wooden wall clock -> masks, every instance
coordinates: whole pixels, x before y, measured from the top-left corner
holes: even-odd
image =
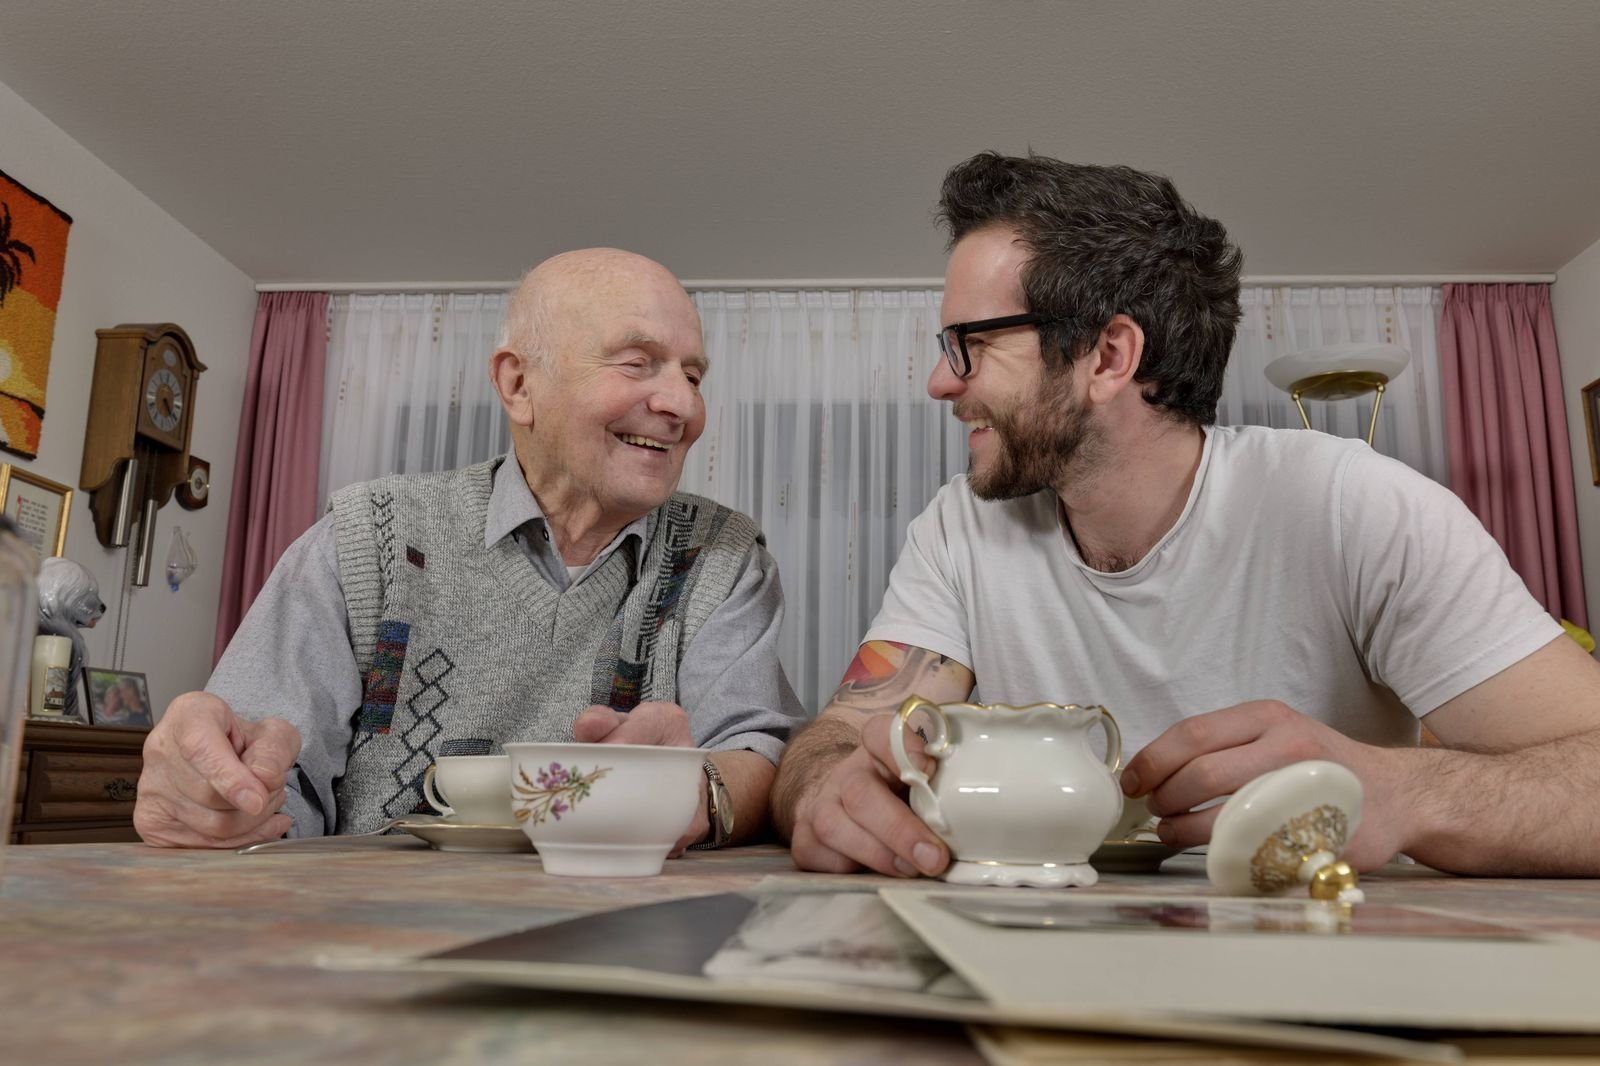
[[[97,538],[104,547],[127,546],[135,520],[140,524],[135,554],[134,585],[146,585],[153,550],[155,511],[168,502],[177,489],[181,505],[192,510],[204,506],[208,498],[210,464],[189,454],[199,375],[205,370],[186,331],[174,324],[127,324],[96,331],[98,342],[79,487],[88,492]]]

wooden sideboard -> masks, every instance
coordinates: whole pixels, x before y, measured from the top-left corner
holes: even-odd
[[[18,797],[10,841],[15,844],[90,843],[138,841],[132,819],[138,781],[142,770],[142,748],[149,730],[30,721],[25,724],[18,778]]]

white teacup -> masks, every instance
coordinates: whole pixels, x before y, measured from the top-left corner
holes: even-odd
[[[1094,884],[1099,876],[1088,860],[1122,815],[1122,796],[1114,775],[1120,766],[1121,742],[1116,722],[1103,707],[1042,703],[1023,707],[962,703],[939,706],[914,695],[902,704],[890,735],[892,752],[903,782],[910,785],[910,803],[914,812],[949,845],[953,860],[942,878],[953,883],[1051,887]],[[936,728],[923,751],[938,764],[931,778],[910,762],[904,741],[910,716],[922,710]],[[1102,758],[1089,746],[1090,730],[1096,726],[1105,731],[1107,752]]]
[[[423,796],[436,811],[456,821],[464,824],[514,827],[516,822],[512,812],[509,792],[510,758],[505,754],[441,756],[427,769],[422,785]]]
[[[702,768],[707,754],[700,749],[621,744],[517,743],[505,745],[510,759],[511,800],[515,818],[538,851],[547,873],[568,876],[634,877],[659,874],[668,853],[693,821],[706,787]]]

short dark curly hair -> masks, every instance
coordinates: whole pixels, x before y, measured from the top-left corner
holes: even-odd
[[[1168,178],[1127,167],[1073,164],[1042,156],[1007,157],[990,150],[956,165],[944,177],[937,218],[950,229],[950,247],[975,230],[998,225],[1014,228],[1033,253],[1021,276],[1028,309],[1062,321],[1039,331],[1047,362],[1063,368],[1089,350],[1114,314],[1127,314],[1146,335],[1142,361],[1135,377],[1147,402],[1197,426],[1213,423],[1240,312],[1239,298],[1242,257],[1221,223],[1194,210]]]

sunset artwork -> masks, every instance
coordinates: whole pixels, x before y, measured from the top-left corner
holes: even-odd
[[[0,171],[0,448],[31,459],[37,457],[44,413],[52,343],[71,218]]]

